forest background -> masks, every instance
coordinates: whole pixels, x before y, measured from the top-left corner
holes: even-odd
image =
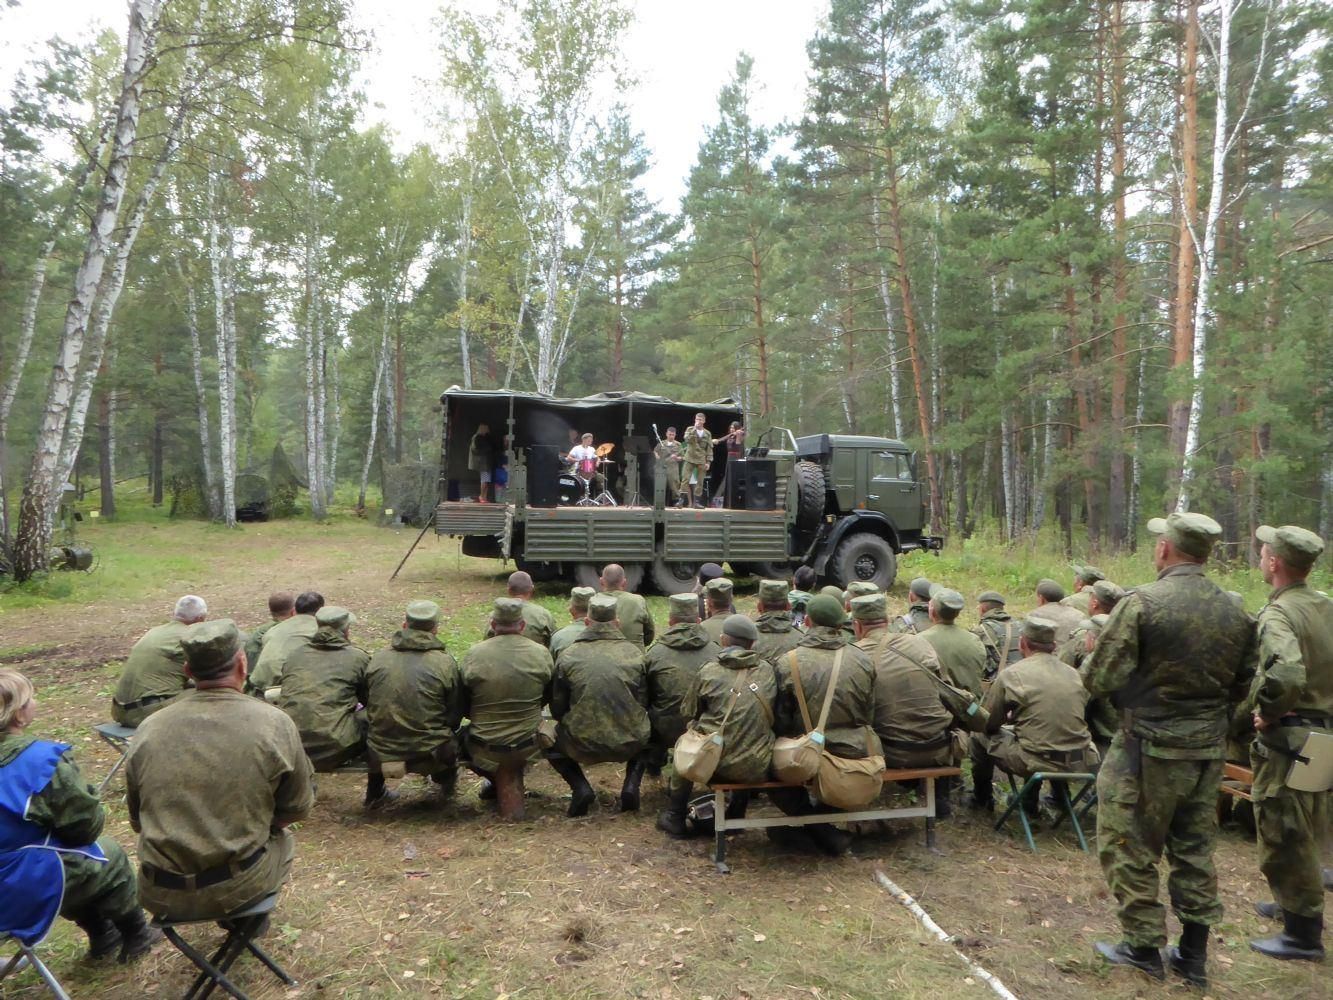
[[[1094,0],[831,0],[810,43],[806,107],[793,121],[759,121],[744,40],[675,212],[651,201],[642,182],[652,154],[618,94],[633,73],[621,46],[633,12],[619,0],[515,0],[443,6],[438,24],[438,140],[400,153],[383,127],[363,127],[354,70],[373,41],[355,32],[341,0],[131,0],[125,29],[81,46],[55,41],[23,68],[0,105],[0,554],[21,580],[45,567],[63,483],[97,484],[101,516],[115,517],[115,482],[146,475],[154,501],[190,494],[205,517],[234,522],[237,475],[267,468],[280,443],[305,484],[308,513],[323,519],[339,482],[365,492],[389,468],[436,460],[439,392],[451,384],[575,395],[630,388],[690,400],[737,398],[754,425],[899,436],[919,451],[935,526],[956,538],[987,529],[1012,542],[1052,533],[1066,550],[1130,548],[1144,517],[1180,507],[1210,511],[1224,526],[1227,555],[1245,559],[1258,522],[1300,522],[1333,536],[1333,191],[1331,9],[1313,0]]]

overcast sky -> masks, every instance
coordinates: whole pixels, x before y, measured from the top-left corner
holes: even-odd
[[[807,69],[805,46],[827,4],[825,0],[631,0],[638,15],[625,43],[626,60],[638,86],[625,96],[637,128],[644,133],[655,164],[645,180],[649,195],[674,211],[706,126],[715,119],[717,92],[726,81],[742,48],[755,57],[754,75],[759,84],[756,114],[767,125],[798,114],[802,105]],[[366,117],[393,127],[404,146],[417,141],[434,142],[427,108],[429,83],[437,76],[436,36],[432,23],[440,7],[439,0],[353,0],[357,23],[375,34],[375,50],[364,58],[364,85],[370,105]],[[6,91],[15,70],[52,34],[78,41],[108,27],[123,36],[128,4],[114,0],[20,0],[18,8],[0,9],[0,84]]]

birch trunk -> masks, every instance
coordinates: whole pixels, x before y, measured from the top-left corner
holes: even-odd
[[[337,473],[337,462],[341,429],[340,406],[340,369],[339,358],[342,347],[341,335],[336,333],[330,344],[326,345],[326,374],[331,373],[329,384],[328,405],[326,421],[326,450],[325,481],[329,503],[333,504]]]
[[[191,366],[196,398],[196,407],[207,507],[210,519],[217,521],[222,519],[217,480],[213,462],[213,436],[211,432],[208,399],[202,364],[202,349],[198,326],[197,299],[192,280],[178,262],[178,270],[186,289],[186,317],[191,349]]]
[[[56,482],[60,449],[64,437],[93,301],[104,271],[114,229],[125,192],[125,187],[139,122],[145,70],[153,45],[162,0],[132,0],[112,149],[82,257],[73,281],[73,292],[67,310],[20,509],[19,527],[14,552],[14,576],[20,583],[47,566],[52,527],[47,516],[52,494],[62,485]]]
[[[216,197],[215,169],[209,169],[207,185],[208,207],[208,252],[213,291],[216,331],[216,348],[218,367],[219,418],[219,448],[221,483],[221,509],[223,523],[228,527],[236,526],[235,480],[236,476],[236,419],[235,415],[236,341],[228,303],[233,291],[230,285],[225,253],[229,253],[229,238],[225,252],[218,217],[220,213]]]
[[[383,325],[380,349],[378,353],[376,370],[372,387],[370,428],[366,452],[362,468],[358,498],[358,511],[364,512],[368,481],[377,437],[381,390],[386,374],[388,355],[388,322]]]
[[[471,368],[468,303],[468,282],[471,265],[472,245],[471,225],[473,194],[472,187],[475,175],[475,165],[469,157],[468,177],[462,196],[462,213],[460,221],[461,240],[459,250],[459,270],[457,284],[459,311],[459,340],[463,389],[473,388]]]

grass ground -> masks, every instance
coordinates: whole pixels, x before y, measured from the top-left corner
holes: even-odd
[[[361,812],[362,781],[352,775],[322,776],[315,813],[298,829],[298,860],[268,944],[302,985],[289,992],[244,961],[236,976],[258,997],[563,997],[742,998],[982,997],[994,995],[873,881],[877,868],[911,892],[966,951],[1021,997],[1119,999],[1192,995],[1184,988],[1102,968],[1091,960],[1092,941],[1116,935],[1114,911],[1094,856],[1081,853],[1068,833],[1040,832],[1037,855],[981,817],[963,814],[940,826],[938,854],[925,851],[919,824],[905,823],[858,841],[849,857],[831,860],[792,853],[752,832],[736,839],[729,852],[733,875],[714,874],[706,841],[671,842],[652,828],[664,788],[649,778],[642,815],[616,815],[610,809],[621,771],[611,764],[590,769],[601,800],[586,819],[564,818],[564,786],[544,764],[533,771],[527,821],[499,823],[467,777],[453,802],[440,805],[417,779],[408,779],[401,802],[380,814]],[[88,778],[98,781],[115,759],[89,732],[102,719],[121,660],[139,633],[166,618],[176,595],[203,593],[214,616],[232,615],[243,627],[260,623],[270,590],[315,588],[360,616],[353,638],[372,650],[386,643],[408,601],[422,595],[438,600],[450,616],[444,639],[456,653],[476,639],[506,571],[499,563],[461,557],[454,542],[427,537],[392,584],[387,579],[414,536],[341,515],[324,525],[296,521],[224,528],[168,521],[163,512],[130,503],[118,523],[84,522],[80,536],[100,557],[96,573],[62,575],[0,594],[0,663],[24,669],[39,687],[38,733],[73,743]],[[1211,997],[1333,997],[1333,983],[1323,967],[1267,962],[1248,950],[1246,940],[1268,929],[1247,903],[1265,892],[1252,845],[1237,830],[1226,830],[1216,854],[1227,918],[1214,932]],[[972,594],[990,586],[1009,592],[1016,610],[1027,610],[1036,578],[1069,576],[1067,563],[1038,549],[1004,550],[983,541],[904,560],[893,596],[900,605],[909,578],[922,573]],[[180,995],[189,983],[187,962],[165,947],[134,967],[87,965],[77,930],[62,921],[43,949],[72,995],[117,998]],[[108,832],[132,848],[119,779],[107,790]],[[1152,576],[1145,556],[1099,561],[1118,582],[1132,584]],[[1265,587],[1246,569],[1223,580],[1257,609]],[[42,995],[28,974],[3,985],[5,998]],[[539,598],[563,620],[563,586],[546,585]],[[198,927],[192,937],[211,942],[218,932]],[[652,598],[653,611],[664,622],[665,600]]]

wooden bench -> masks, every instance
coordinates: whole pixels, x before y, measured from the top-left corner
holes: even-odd
[[[714,861],[718,871],[725,874],[730,871],[725,862],[727,831],[737,830],[892,819],[926,818],[926,846],[931,849],[935,847],[936,779],[961,776],[961,769],[956,767],[936,767],[932,768],[890,769],[883,772],[882,779],[884,783],[919,781],[925,785],[924,801],[912,806],[892,807],[868,807],[858,811],[823,813],[805,815],[735,819],[727,819],[725,795],[729,792],[805,787],[775,781],[745,784],[712,784],[708,786],[714,797],[714,814],[715,836]]]
[[[1228,762],[1224,764],[1223,778],[1220,790],[1223,794],[1247,801],[1253,801],[1251,789],[1253,781],[1253,770],[1238,764]]]

